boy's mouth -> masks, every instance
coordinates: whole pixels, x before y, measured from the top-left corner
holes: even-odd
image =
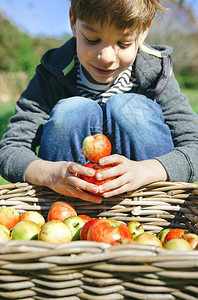
[[[99,74],[100,75],[104,75],[108,76],[114,73],[116,71],[114,70],[106,69],[102,69],[94,66],[92,65],[93,68],[95,72]]]

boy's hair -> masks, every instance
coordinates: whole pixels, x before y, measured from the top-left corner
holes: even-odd
[[[153,19],[155,15],[157,10],[164,12],[168,11],[160,4],[160,0],[71,0],[71,7],[72,13],[74,20],[78,19],[85,22],[89,24],[99,22],[102,24],[106,23],[115,25],[118,30],[122,30],[130,28],[139,32],[145,31],[150,24]]]

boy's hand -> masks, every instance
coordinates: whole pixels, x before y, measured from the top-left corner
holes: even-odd
[[[168,177],[165,169],[161,163],[157,160],[153,159],[142,161],[134,161],[130,160],[123,156],[116,154],[100,159],[99,164],[102,165],[111,164],[115,164],[116,166],[112,168],[96,174],[96,179],[101,180],[115,176],[117,176],[117,178],[104,184],[99,186],[99,191],[103,197],[109,197],[133,190],[135,190],[142,186],[153,182],[160,181],[166,181]]]
[[[67,196],[79,198],[88,201],[96,203],[101,203],[102,199],[101,197],[90,194],[89,192],[94,193],[98,192],[102,193],[103,197],[109,197],[133,190],[135,190],[144,185],[157,181],[163,181],[167,180],[167,174],[165,169],[161,163],[156,159],[152,159],[138,162],[130,160],[123,156],[116,154],[101,159],[99,162],[102,165],[115,164],[115,167],[97,173],[96,178],[99,180],[110,178],[116,176],[117,178],[100,186],[95,185],[79,178],[77,174],[82,174],[88,176],[93,176],[95,171],[91,169],[72,162],[52,162],[41,160],[33,161],[28,167],[25,175],[28,182],[39,185],[47,186],[56,192]]]
[[[98,186],[87,182],[79,178],[77,174],[82,174],[88,176],[93,176],[96,172],[92,169],[84,167],[76,163],[63,161],[59,162],[52,162],[41,160],[36,160],[31,163],[28,167],[25,175],[27,181],[33,184],[41,185],[46,186],[50,188],[56,192],[67,196],[79,198],[88,201],[96,203],[101,203],[102,198],[88,193],[86,192],[98,192]]]

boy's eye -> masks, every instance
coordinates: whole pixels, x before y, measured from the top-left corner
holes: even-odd
[[[132,44],[130,43],[124,43],[118,42],[119,47],[123,49],[129,48],[128,47]]]
[[[85,41],[90,44],[95,44],[99,42],[100,40],[99,39],[93,40],[89,39],[84,36]]]

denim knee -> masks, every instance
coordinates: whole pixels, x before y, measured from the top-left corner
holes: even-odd
[[[44,125],[43,133],[41,139],[39,155],[41,158],[53,161],[63,160],[70,161],[81,162],[82,152],[82,142],[86,136],[98,133],[102,133],[102,127],[103,119],[102,110],[99,105],[95,102],[93,100],[81,97],[71,97],[73,98],[62,99],[55,105],[50,114],[50,118],[48,122]]]
[[[174,147],[172,140],[170,129],[164,122],[163,114],[161,108],[157,103],[143,95],[128,93],[130,94],[118,94],[110,98],[106,103],[104,107],[104,121],[106,119],[107,129],[116,147],[113,151],[119,153],[124,154],[126,157],[137,160],[141,160],[155,157],[167,153],[173,149]]]
[[[105,110],[106,118],[109,118],[109,116],[118,122],[121,127],[123,125],[127,131],[127,127],[130,130],[136,129],[147,130],[150,128],[155,127],[160,128],[165,126],[167,131],[169,130],[164,122],[163,114],[161,108],[157,103],[143,95],[130,93],[126,94],[116,95],[112,97],[106,102],[105,106]]]
[[[137,120],[140,120],[141,124],[145,124],[145,122],[152,119],[152,118],[156,118],[156,115],[163,123],[164,121],[163,116],[161,108],[157,103],[143,95],[129,93],[127,94],[118,94],[112,97],[107,101],[105,105],[107,110],[111,111],[111,114],[116,118],[123,118],[129,121],[130,120],[131,122],[133,118],[135,118],[137,123]]]
[[[87,118],[89,119],[90,117],[95,118],[100,114],[101,114],[101,109],[99,105],[94,101],[93,100],[82,97],[70,97],[72,98],[68,98],[59,100],[52,110],[50,114],[50,119],[53,123],[57,130],[64,127],[68,128],[69,127],[76,125],[77,127],[80,126],[82,120],[86,120]]]

